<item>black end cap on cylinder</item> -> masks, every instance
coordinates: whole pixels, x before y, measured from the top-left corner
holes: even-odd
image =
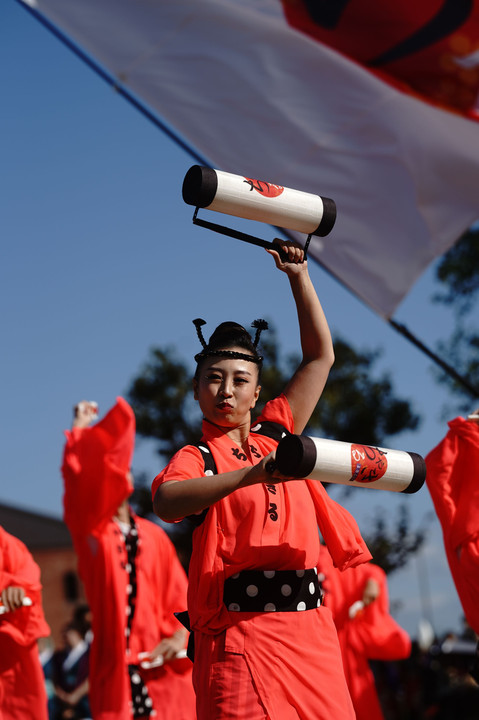
[[[409,452],[409,454],[413,462],[413,476],[409,486],[400,492],[407,494],[412,494],[421,489],[424,484],[426,477],[426,464],[424,458],[417,453]]]
[[[333,228],[336,220],[337,212],[335,200],[325,197],[321,197],[323,204],[323,214],[317,229],[311,234],[323,237],[329,234]]]
[[[183,181],[182,192],[183,199],[185,203],[196,207],[204,208],[210,205],[213,201],[216,195],[218,182],[217,175],[214,169],[205,166],[193,165],[187,172]]]
[[[316,463],[317,455],[316,447],[312,439],[307,436],[293,435],[287,436],[280,441],[277,447],[275,457],[275,464],[276,468],[281,474],[291,477],[304,478],[308,476],[314,468]]]

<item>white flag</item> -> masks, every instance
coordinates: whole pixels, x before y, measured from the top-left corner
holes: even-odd
[[[88,0],[28,0],[32,5],[180,134],[217,169],[332,198],[337,204],[337,221],[331,234],[322,239],[313,237],[309,253],[379,314],[389,318],[430,261],[444,253],[479,216],[479,124],[399,91],[353,61],[287,23],[280,0]]]

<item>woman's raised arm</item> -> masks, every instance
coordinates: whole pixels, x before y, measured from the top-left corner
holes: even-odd
[[[334,360],[334,349],[328,324],[320,302],[308,272],[307,262],[303,260],[304,256],[303,250],[289,243],[276,241],[288,258],[287,262],[280,259],[279,254],[273,250],[266,251],[274,256],[277,267],[288,275],[297,311],[302,355],[302,361],[284,390],[292,409],[295,433],[300,434],[305,428],[322,393]]]

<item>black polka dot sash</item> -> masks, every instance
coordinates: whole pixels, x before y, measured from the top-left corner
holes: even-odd
[[[136,719],[139,718],[148,718],[153,717],[157,714],[153,708],[153,703],[151,698],[149,695],[147,687],[140,674],[138,666],[134,665],[129,665],[128,668],[130,679],[132,700],[131,701],[132,716]]]
[[[322,604],[322,592],[316,568],[295,570],[246,570],[232,576],[225,581],[223,600],[227,609],[232,612],[292,612],[316,609]]]

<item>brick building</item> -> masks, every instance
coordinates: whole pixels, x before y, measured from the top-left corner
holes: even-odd
[[[69,532],[62,520],[54,517],[36,513],[0,503],[0,525],[9,533],[20,539],[28,548],[41,570],[41,580],[43,587],[43,603],[45,615],[52,632],[52,639],[55,646],[61,645],[61,628],[72,616],[73,611],[78,604],[86,602],[83,587],[77,573],[77,562]]]

